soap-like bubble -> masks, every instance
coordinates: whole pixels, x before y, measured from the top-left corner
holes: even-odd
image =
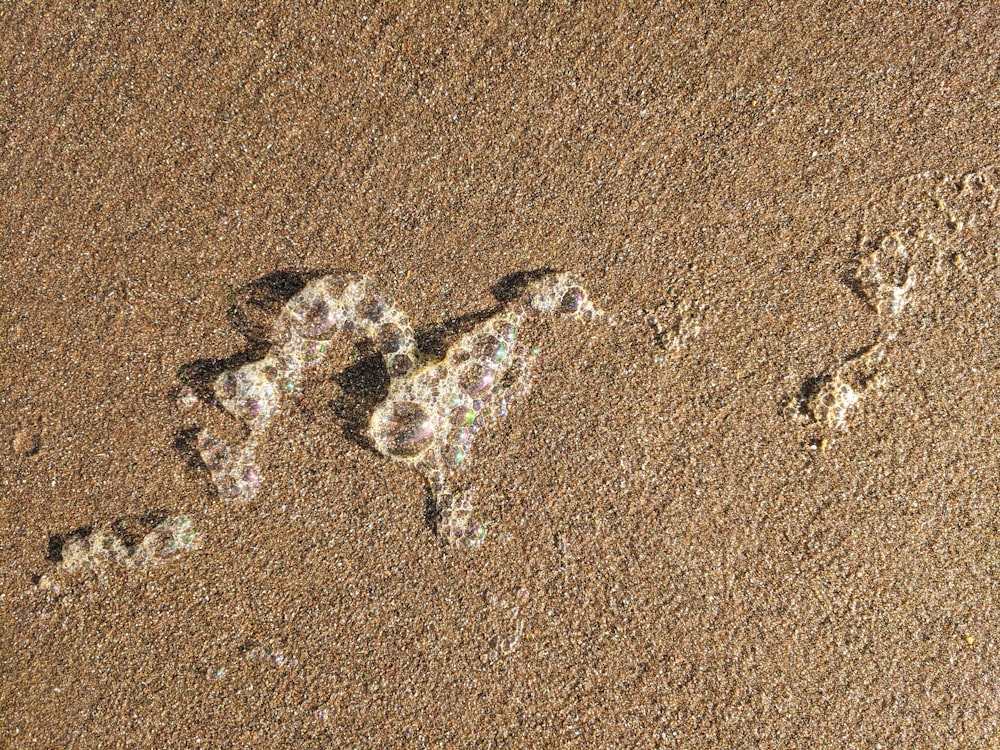
[[[391,414],[380,427],[377,444],[385,447],[390,454],[401,456],[412,456],[420,454],[428,445],[434,433],[435,426],[427,410],[419,404],[408,402],[397,402],[391,405]]]
[[[515,320],[509,319],[507,315],[494,321],[491,327],[493,332],[502,340],[508,344],[513,344],[516,337],[517,326]]]
[[[589,301],[583,287],[567,274],[555,274],[542,277],[529,284],[522,297],[522,304],[526,312],[535,314],[542,313],[570,315],[579,315],[588,319],[598,316],[599,312]]]
[[[298,335],[308,338],[315,338],[331,332],[337,324],[337,317],[335,311],[327,300],[315,294],[310,294],[293,298],[288,307],[288,315],[294,322],[294,330]]]
[[[447,465],[453,467],[458,467],[464,460],[466,456],[466,450],[460,443],[451,443],[442,448],[442,458]]]
[[[280,403],[279,385],[274,378],[275,373],[271,361],[261,360],[243,366],[237,370],[226,371],[216,379],[214,388],[217,399],[224,409],[257,429],[261,428],[277,413]]]
[[[559,303],[559,311],[563,313],[575,313],[580,309],[586,300],[585,292],[579,287],[573,286],[565,292]]]
[[[380,328],[376,337],[376,342],[379,350],[386,354],[392,354],[399,351],[402,347],[404,343],[404,333],[397,324],[389,323],[384,325]]]
[[[459,380],[460,386],[463,391],[470,395],[474,395],[483,393],[487,391],[493,386],[496,375],[496,369],[489,364],[482,362],[474,362],[461,373]]]
[[[479,340],[478,344],[480,356],[492,362],[498,363],[504,359],[508,351],[508,343],[492,333],[488,333]]]
[[[808,401],[808,407],[814,421],[824,423],[831,427],[843,430],[847,430],[847,413],[860,400],[858,395],[852,386],[840,377],[835,376],[826,380],[816,392]]]
[[[454,425],[468,425],[472,423],[475,418],[476,414],[475,410],[471,406],[465,405],[461,405],[454,408],[451,412],[449,418],[450,423]]]
[[[405,375],[413,369],[414,363],[411,357],[406,354],[398,354],[392,358],[390,365],[390,375],[397,377]]]
[[[368,323],[379,323],[384,319],[389,311],[389,307],[381,297],[377,296],[371,296],[360,303],[357,308],[357,315]]]
[[[259,467],[255,461],[255,445],[252,440],[241,447],[230,446],[215,438],[206,430],[200,430],[197,446],[200,455],[221,497],[230,498],[242,497],[247,498],[253,497],[259,489],[262,479]]]

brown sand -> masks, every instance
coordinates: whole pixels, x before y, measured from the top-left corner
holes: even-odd
[[[899,178],[934,169],[959,176],[997,160],[998,30],[992,3],[911,3],[894,10],[812,2],[602,10],[584,3],[471,12],[440,5],[385,10],[178,8],[16,2],[0,6],[0,399],[0,598],[0,746],[13,748],[314,747],[996,747],[1000,712],[997,359],[1000,227],[988,210],[948,246],[943,269],[922,276],[876,388],[851,412],[846,433],[790,417],[782,405],[874,340],[884,325],[852,281],[866,216],[903,212]],[[226,315],[237,288],[278,270],[334,267],[366,273],[421,325],[489,307],[491,286],[507,274],[549,266],[579,272],[616,326],[553,325],[536,333],[542,350],[531,394],[478,443],[464,481],[476,484],[491,534],[474,554],[443,549],[426,522],[421,478],[349,440],[330,403],[354,354],[346,343],[330,377],[315,379],[262,446],[267,485],[247,504],[221,501],[174,441],[206,416],[177,408],[178,371],[199,358],[226,358],[247,345]],[[201,548],[154,566],[68,574],[54,561],[60,535],[153,512],[190,517],[202,534]],[[670,342],[684,309],[691,319],[675,353]]]

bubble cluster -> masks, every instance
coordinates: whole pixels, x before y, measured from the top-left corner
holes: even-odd
[[[324,360],[331,340],[339,334],[370,341],[382,355],[390,380],[387,397],[372,412],[366,435],[376,449],[390,460],[411,466],[425,476],[438,508],[437,532],[449,545],[477,547],[485,536],[485,525],[473,518],[472,490],[457,491],[449,480],[467,462],[476,433],[505,416],[512,399],[526,390],[533,351],[518,338],[526,319],[541,317],[566,317],[590,320],[601,314],[590,301],[584,287],[567,273],[547,273],[528,282],[520,296],[455,340],[442,358],[434,358],[418,349],[412,327],[401,312],[372,289],[367,279],[352,275],[329,275],[311,281],[280,310],[270,332],[271,347],[264,358],[222,373],[214,383],[215,396],[222,408],[245,424],[250,434],[242,446],[228,446],[202,429],[197,447],[222,497],[250,497],[260,488],[261,474],[253,455],[258,436],[281,410],[283,397],[300,390],[306,370]]]
[[[880,367],[885,358],[888,348],[896,337],[895,332],[884,335],[872,346],[845,360],[807,388],[800,398],[790,400],[786,405],[787,412],[796,420],[805,423],[816,423],[841,431],[847,431],[849,413],[872,391],[884,386],[884,380],[880,373]]]
[[[256,441],[252,438],[241,446],[231,446],[213,437],[207,430],[203,429],[198,434],[197,449],[221,497],[230,498],[243,497],[252,497],[260,487],[262,479],[259,466],[255,461]]]
[[[371,415],[368,435],[375,447],[388,458],[414,467],[425,476],[438,504],[438,533],[449,545],[477,547],[485,538],[485,526],[473,516],[472,491],[453,492],[448,479],[467,462],[476,433],[506,416],[510,401],[526,389],[533,351],[517,338],[526,318],[543,315],[592,319],[600,314],[590,301],[584,287],[568,274],[549,274],[530,283],[520,298],[455,341],[441,361],[429,362],[406,377],[393,377],[387,398]]]
[[[655,348],[666,353],[677,358],[690,341],[698,337],[702,329],[703,306],[693,306],[690,302],[677,300],[669,302],[661,302],[654,310],[643,310],[644,320],[651,330]],[[657,354],[655,358],[659,365],[665,361],[663,354]]]
[[[962,271],[968,261],[963,250],[971,231],[997,213],[999,197],[995,168],[990,168],[958,175],[935,172],[925,172],[900,180],[891,187],[889,197],[867,207],[860,239],[855,282],[885,325],[891,317],[899,317],[909,305],[917,287],[928,290],[955,270]]]
[[[264,358],[224,372],[214,381],[213,390],[219,406],[248,426],[249,436],[240,447],[224,443],[206,430],[199,432],[197,448],[221,497],[250,499],[258,490],[263,479],[255,457],[257,438],[280,412],[285,398],[300,391],[308,370],[320,364],[327,356],[331,340],[342,333],[372,340],[382,353],[389,373],[404,374],[420,361],[412,331],[403,314],[370,289],[368,279],[348,274],[319,277],[310,282],[281,308],[268,334],[272,345]]]
[[[898,232],[891,232],[883,237],[876,248],[870,253],[862,257],[855,273],[855,279],[879,316],[892,316],[900,314],[909,301],[909,295],[916,282],[916,275],[903,238]]]
[[[102,570],[109,565],[141,569],[157,565],[183,552],[197,549],[200,545],[200,535],[195,529],[191,520],[185,516],[175,516],[164,519],[136,542],[130,541],[122,531],[115,529],[92,529],[88,533],[74,535],[64,541],[61,548],[61,569],[68,573],[90,570]]]
[[[807,407],[813,420],[841,430],[847,430],[847,413],[850,408],[857,404],[860,398],[855,389],[838,374],[825,378],[820,386],[807,402]]]
[[[885,384],[880,368],[892,341],[902,334],[910,317],[907,312],[916,305],[918,292],[920,305],[933,298],[935,288],[952,278],[967,279],[976,259],[969,242],[975,228],[993,221],[1000,205],[995,167],[957,175],[928,171],[894,182],[887,196],[867,206],[858,249],[858,261],[853,277],[856,290],[866,299],[878,318],[877,342],[856,356],[850,357],[825,375],[803,388],[803,395],[786,403],[787,412],[798,421],[815,423],[843,431],[847,429],[849,414],[871,390]]]

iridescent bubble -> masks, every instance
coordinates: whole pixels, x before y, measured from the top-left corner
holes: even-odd
[[[451,424],[461,426],[471,424],[475,417],[476,413],[474,409],[468,406],[458,406],[452,410],[449,420]]]
[[[427,410],[421,405],[411,402],[398,402],[393,407],[392,416],[382,428],[380,440],[391,454],[403,456],[415,456],[427,448],[434,434],[434,424]]]
[[[403,331],[396,325],[392,323],[382,325],[376,336],[376,342],[380,351],[386,354],[396,353],[402,347],[405,339]]]
[[[258,363],[253,363],[259,365],[258,369],[260,376],[269,381],[277,381],[282,368],[279,364],[278,358],[269,355]],[[292,358],[282,357],[281,362],[289,361]],[[297,346],[301,339],[297,338],[295,340]],[[237,372],[241,372],[246,368],[242,368]]]
[[[455,467],[459,466],[464,460],[466,456],[466,450],[462,445],[456,444],[448,444],[442,451],[442,457],[448,465]]]
[[[397,354],[392,358],[390,366],[391,374],[393,376],[399,376],[407,374],[413,368],[413,361],[407,354]]]
[[[488,390],[493,385],[496,373],[495,369],[487,364],[477,362],[467,369],[460,379],[460,386],[464,391],[470,395],[478,394]]]
[[[513,343],[516,333],[516,326],[514,323],[507,321],[499,321],[494,324],[494,329],[497,333],[498,336],[509,344]]]
[[[574,286],[567,290],[561,299],[559,305],[559,311],[565,313],[573,313],[579,310],[584,303],[586,298],[584,291],[580,288]]]
[[[256,494],[260,487],[262,479],[258,465],[255,462],[244,469],[239,495],[245,493],[251,495]]]
[[[489,335],[480,340],[479,345],[480,352],[483,357],[498,363],[504,359],[508,352],[508,343],[495,336]]]
[[[295,322],[296,332],[305,337],[318,337],[332,330],[336,324],[336,315],[330,304],[324,298],[308,295],[299,300],[294,299],[289,302],[288,312]]]
[[[264,404],[262,400],[252,398],[243,403],[242,407],[246,414],[253,418],[257,417],[264,409]]]
[[[379,323],[388,311],[388,307],[383,299],[377,296],[373,296],[361,302],[357,309],[357,315],[366,321],[373,323]]]
[[[464,542],[465,546],[471,549],[475,548],[481,545],[485,539],[487,532],[485,524],[481,522],[477,521],[467,528],[465,533]]]
[[[324,341],[306,341],[302,349],[302,358],[308,364],[321,360],[326,354],[328,350],[328,344]]]

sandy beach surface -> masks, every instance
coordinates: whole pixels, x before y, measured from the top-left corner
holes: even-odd
[[[998,18],[992,3],[556,3],[394,6],[6,2],[0,8],[0,748],[563,748],[989,748],[1000,742],[1000,557],[998,377],[1000,274]],[[575,273],[605,318],[532,320],[520,340],[539,351],[506,419],[479,433],[455,482],[470,489],[489,533],[475,551],[442,544],[421,474],[378,454],[355,428],[386,386],[369,345],[339,338],[256,445],[263,485],[254,497],[222,498],[190,442],[202,427],[237,436],[244,427],[215,403],[206,371],[264,355],[242,310],[250,288],[336,269],[367,276],[423,335],[493,308],[510,278],[547,268]]]

